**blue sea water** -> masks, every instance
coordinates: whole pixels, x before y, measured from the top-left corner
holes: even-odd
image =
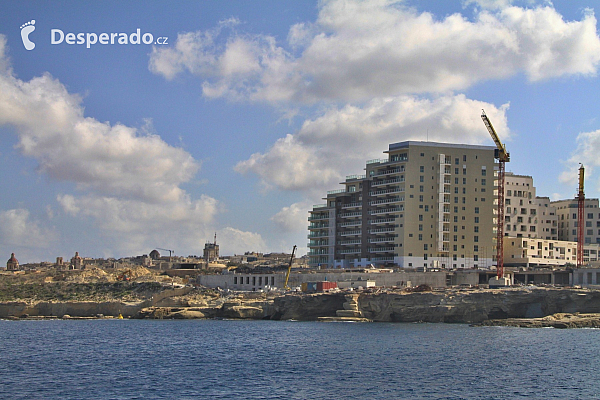
[[[50,321],[0,321],[0,399],[523,399],[585,399],[600,398],[600,330],[584,329],[570,330],[487,327],[474,328],[466,325],[433,324],[343,323],[205,320],[168,321],[144,320],[54,320]]]

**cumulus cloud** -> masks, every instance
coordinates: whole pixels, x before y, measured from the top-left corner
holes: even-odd
[[[441,97],[433,100],[407,96],[373,100],[362,107],[347,105],[340,108],[332,108],[313,120],[307,120],[298,132],[280,139],[264,153],[255,153],[248,159],[236,164],[236,172],[257,174],[265,187],[274,187],[285,190],[305,191],[314,198],[343,180],[344,174],[355,173],[359,174],[364,170],[365,160],[384,157],[382,152],[387,149],[388,144],[408,140],[424,140],[493,145],[486,129],[481,120],[479,111],[484,108],[503,140],[510,140],[510,132],[507,125],[506,114],[508,103],[499,108],[491,104],[468,99],[463,95]],[[284,222],[276,218],[275,222]]]
[[[596,190],[600,190],[600,177],[595,174],[596,169],[600,166],[600,159],[597,154],[600,154],[600,130],[595,130],[597,131],[580,133],[577,138],[577,147],[573,154],[565,163],[565,170],[559,176],[559,181],[571,185],[574,189],[574,194],[578,186],[578,175],[579,163],[583,164],[585,168],[585,174],[586,182],[591,182]]]
[[[139,129],[119,124],[103,123],[85,116],[80,96],[69,93],[62,83],[48,74],[25,81],[18,79],[11,71],[4,52],[5,38],[0,35],[0,65],[8,66],[0,71],[0,125],[14,125],[18,138],[17,147],[23,155],[38,161],[38,172],[56,180],[76,183],[77,194],[60,194],[57,199],[64,212],[72,216],[89,217],[113,240],[116,249],[131,251],[148,251],[146,247],[167,244],[181,240],[195,248],[202,247],[200,241],[206,234],[220,208],[217,200],[205,195],[193,200],[181,186],[192,179],[201,167],[185,150],[168,145],[157,135],[148,133],[147,127]],[[34,224],[30,233],[35,237],[39,231]],[[26,215],[17,213],[22,222]]]
[[[247,251],[253,251],[264,252],[268,250],[265,242],[260,234],[246,231],[242,231],[238,229],[230,227],[226,227],[218,232],[218,243],[223,243],[220,247],[220,254],[242,254]]]
[[[21,208],[0,211],[0,244],[4,246],[9,246],[12,248],[39,248],[37,247],[47,248],[51,243],[55,243],[57,238],[57,233],[50,229],[43,226],[40,221],[32,219],[28,210]]]
[[[500,79],[523,73],[532,81],[567,75],[595,75],[600,61],[600,43],[594,14],[588,9],[580,21],[567,21],[551,6],[527,9],[510,5],[508,0],[476,0],[479,4],[495,10],[478,12],[473,21],[457,13],[438,20],[428,12],[419,13],[398,1],[382,0],[365,2],[352,0],[321,1],[317,21],[297,24],[290,28],[286,44],[277,44],[274,37],[266,35],[241,35],[235,32],[224,38],[222,29],[179,34],[174,47],[154,48],[149,61],[150,70],[171,79],[185,70],[203,78],[204,96],[269,102],[362,101],[373,97],[442,92],[450,90],[462,90],[484,80]]]
[[[312,202],[306,201],[295,203],[287,207],[283,207],[280,211],[271,217],[271,221],[275,223],[278,228],[284,232],[302,232],[306,230],[308,224],[307,220],[308,216],[307,212],[311,207]]]

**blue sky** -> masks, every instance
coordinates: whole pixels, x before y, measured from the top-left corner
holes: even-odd
[[[576,190],[576,167],[580,161],[586,165],[586,196],[597,197],[600,186],[600,122],[598,116],[600,41],[593,0],[547,1],[477,0],[435,1],[329,1],[322,2],[240,1],[200,2],[0,2],[0,172],[3,190],[0,203],[0,255],[15,252],[21,262],[52,260],[59,256],[119,257],[147,253],[157,247],[174,249],[177,255],[201,254],[204,243],[217,232],[223,255],[253,251],[290,251],[294,243],[306,252],[307,212],[328,190],[336,189],[345,176],[362,172],[366,160],[382,157],[389,143],[408,139],[493,145],[479,115],[484,107],[512,155],[508,171],[533,176],[539,195],[558,199],[572,197]],[[139,31],[168,39],[167,44],[87,45],[51,44],[51,29],[66,33],[132,33]],[[28,35],[36,47],[28,52],[22,43],[21,26],[35,19],[35,29]]]

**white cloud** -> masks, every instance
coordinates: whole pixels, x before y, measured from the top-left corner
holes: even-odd
[[[573,193],[576,193],[578,185],[578,171],[580,163],[584,165],[585,171],[585,180],[586,184],[591,184],[593,190],[600,190],[600,176],[596,176],[595,171],[600,165],[600,159],[597,154],[600,154],[600,130],[595,130],[597,131],[580,133],[577,138],[577,148],[565,164],[565,170],[559,176],[559,181],[573,186]]]
[[[307,221],[308,215],[308,210],[311,209],[311,202],[307,201],[302,201],[291,205],[288,207],[284,207],[270,219],[276,224],[278,228],[284,232],[302,232],[306,231],[308,223]]]
[[[57,233],[52,230],[42,226],[40,222],[32,219],[28,210],[21,208],[0,211],[0,245],[13,248],[46,248],[57,240]]]
[[[213,223],[214,217],[220,209],[218,201],[205,195],[195,200],[179,186],[193,179],[201,165],[182,149],[171,146],[154,133],[148,120],[140,130],[119,124],[102,123],[85,115],[79,96],[69,93],[62,83],[48,74],[25,81],[18,79],[7,66],[0,71],[0,125],[14,125],[18,138],[18,148],[22,154],[38,161],[38,172],[56,180],[76,183],[77,194],[63,194],[56,197],[64,212],[72,216],[91,218],[113,244],[113,248],[123,251],[142,252],[166,242],[171,246],[173,242],[194,248],[203,246],[200,242]],[[0,64],[8,65],[4,53],[5,38],[0,34]],[[30,234],[35,236],[40,230],[33,229]]]
[[[330,189],[343,180],[346,174],[362,174],[366,160],[384,157],[382,153],[392,143],[408,140],[428,140],[432,141],[494,145],[480,117],[481,109],[485,108],[486,112],[503,140],[511,140],[505,113],[509,104],[497,108],[492,104],[468,99],[463,95],[439,97],[435,100],[421,99],[407,96],[373,100],[362,108],[350,105],[339,108],[331,108],[316,119],[306,121],[297,133],[277,140],[273,146],[264,153],[253,154],[250,158],[237,164],[235,171],[242,173],[252,172],[259,175],[264,186],[288,190],[304,191],[312,197],[322,196],[325,190]]]
[[[254,251],[263,252],[267,251],[267,246],[260,234],[241,230],[230,227],[226,227],[218,232],[217,242],[220,243],[220,254],[242,254],[247,251]]]
[[[508,6],[509,1],[485,1],[487,7],[498,11],[481,11],[472,21],[457,13],[438,20],[430,13],[418,13],[397,1],[381,0],[375,1],[333,0],[321,2],[317,20],[313,23],[299,23],[290,28],[287,44],[296,56],[267,35],[240,35],[234,32],[226,39],[220,38],[221,30],[180,34],[173,48],[154,48],[150,58],[150,70],[170,79],[186,70],[203,78],[204,96],[276,102],[311,102],[324,100],[361,101],[374,97],[441,92],[464,89],[485,80],[506,78],[524,72],[531,81],[567,75],[595,75],[600,61],[600,39],[597,33],[595,15],[588,9],[580,21],[567,21],[551,6],[529,9]]]

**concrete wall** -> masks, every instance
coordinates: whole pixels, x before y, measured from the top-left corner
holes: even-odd
[[[376,282],[376,286],[383,286],[387,287],[396,286],[406,286],[408,281],[413,286],[417,286],[422,284],[426,284],[432,287],[446,287],[446,272],[405,272],[383,273],[341,272],[335,272],[295,273],[290,274],[288,285],[293,288],[299,286],[304,282],[327,281],[337,282],[342,281],[373,280]],[[285,280],[285,273],[277,273],[273,274],[246,274],[198,275],[198,283],[204,286],[215,288],[216,287],[226,288],[236,290],[246,290],[250,291],[262,289],[265,289],[265,278],[269,278],[268,282],[268,286],[279,288],[283,288]],[[243,279],[244,284],[239,284],[242,277]],[[234,278],[237,278],[237,284],[234,283]],[[271,284],[274,277],[274,285]],[[260,281],[263,285],[258,285]],[[246,282],[249,277],[249,283]]]

